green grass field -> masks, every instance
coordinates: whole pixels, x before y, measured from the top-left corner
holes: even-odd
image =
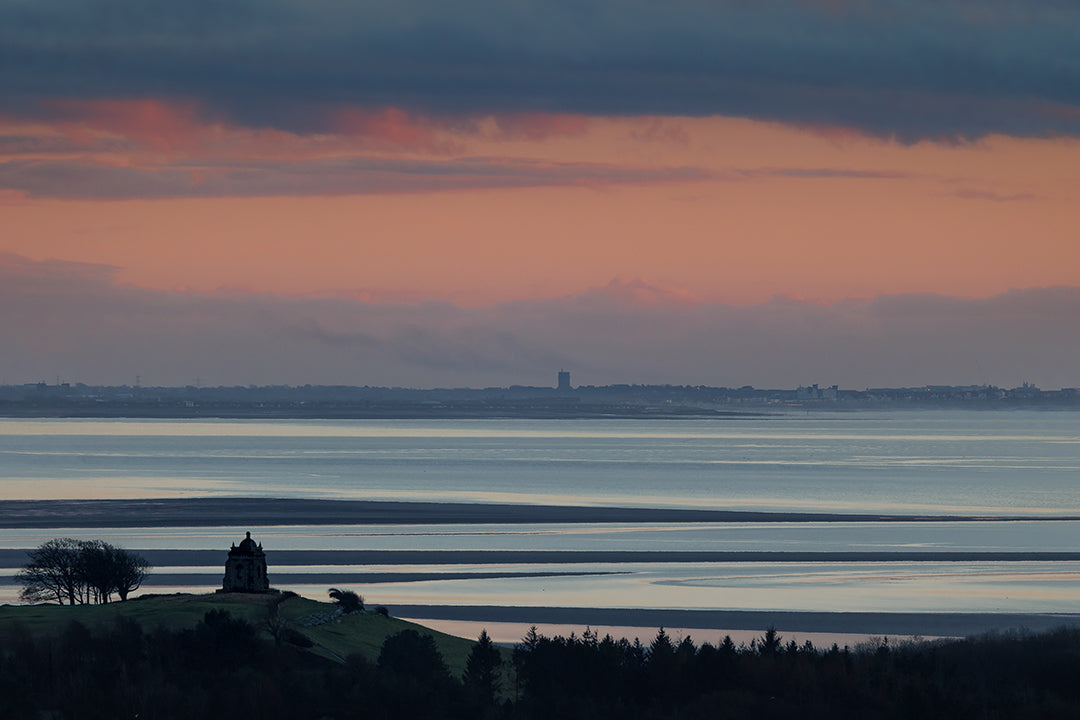
[[[57,605],[0,605],[0,641],[19,623],[35,636],[58,634],[73,619],[91,628],[109,626],[120,614],[136,621],[147,631],[162,626],[174,630],[193,627],[211,610],[223,609],[250,622],[266,637],[270,637],[265,625],[272,605],[279,597],[274,595],[228,593],[197,595],[184,594],[164,595],[145,595],[127,601],[98,605],[61,606]],[[315,645],[309,650],[325,657],[342,660],[350,654],[357,653],[374,662],[385,639],[407,628],[432,636],[449,669],[460,679],[474,640],[447,635],[416,624],[368,611],[333,617],[336,605],[294,596],[281,601],[279,612],[293,628],[307,636]],[[509,652],[504,650],[504,657],[509,660]]]

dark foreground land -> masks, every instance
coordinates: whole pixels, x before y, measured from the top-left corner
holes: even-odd
[[[895,644],[882,639],[856,648],[800,646],[767,627],[751,644],[697,644],[690,638],[672,638],[661,630],[646,644],[592,634],[549,638],[530,631],[513,650],[454,638],[373,611],[342,614],[330,605],[290,596],[176,596],[150,597],[102,606],[0,607],[0,717],[14,720],[50,718],[326,718],[402,719],[415,718],[595,719],[726,718],[1075,718],[1080,716],[1080,629],[1064,627],[1037,634],[986,635],[962,640]]]

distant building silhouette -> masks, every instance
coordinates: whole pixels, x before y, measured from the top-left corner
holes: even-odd
[[[837,384],[826,388],[819,388],[818,383],[811,386],[799,386],[795,392],[795,398],[799,401],[829,401],[834,402],[838,400],[839,396],[839,389]]]
[[[560,370],[558,373],[558,377],[557,390],[561,392],[568,392],[571,390],[570,379],[570,371]]]
[[[222,592],[237,592],[256,593],[269,592],[266,557],[261,545],[251,539],[251,533],[247,532],[246,537],[238,546],[234,544],[230,550],[226,561]]]

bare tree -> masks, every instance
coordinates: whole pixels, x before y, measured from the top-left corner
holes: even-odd
[[[78,540],[70,538],[60,538],[47,541],[29,553],[30,561],[15,577],[24,585],[19,597],[28,602],[56,602],[60,604],[105,603],[110,601],[114,593],[126,600],[129,593],[139,587],[148,573],[150,566],[142,557],[100,540]]]
[[[113,548],[114,554],[112,584],[122,602],[126,600],[131,592],[138,589],[149,573],[152,567],[145,559],[138,555],[119,548]]]
[[[272,602],[267,608],[267,616],[265,620],[264,627],[274,640],[276,646],[281,646],[286,639],[287,632],[290,628],[290,623],[280,612],[280,602]]]
[[[112,574],[112,546],[100,540],[89,540],[82,543],[80,554],[80,568],[85,592],[87,596],[87,602],[109,603],[113,591]]]
[[[31,602],[54,601],[62,605],[66,602],[72,605],[82,601],[82,583],[80,561],[81,541],[70,538],[57,538],[47,541],[28,553],[30,560],[14,577],[25,586],[19,596],[25,601]]]

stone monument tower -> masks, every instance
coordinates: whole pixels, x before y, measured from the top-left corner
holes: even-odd
[[[234,544],[230,550],[226,561],[222,592],[237,592],[260,593],[269,591],[266,557],[261,545],[252,540],[251,533],[247,532],[246,537],[238,546]]]

